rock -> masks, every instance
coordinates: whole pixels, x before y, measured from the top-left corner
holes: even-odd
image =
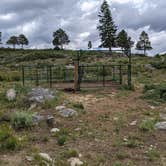
[[[55,109],[57,110],[55,111],[59,111],[58,112],[67,108],[64,106],[57,106]]]
[[[27,156],[25,157],[27,161],[31,162],[35,159],[31,156]]]
[[[67,161],[70,162],[70,166],[79,166],[83,165],[83,162],[78,158],[71,158]]]
[[[37,104],[36,103],[32,103],[34,104],[31,104],[30,108],[27,110],[30,111],[36,108]]]
[[[36,124],[37,124],[45,120],[45,117],[40,115],[35,114],[34,116],[33,114],[32,120],[33,118],[33,123]]]
[[[162,120],[166,120],[166,114],[161,113],[160,116],[160,117]]]
[[[59,114],[63,117],[67,117],[65,118],[69,117],[78,116],[78,114],[75,110],[68,108],[64,108],[66,109],[61,109],[63,110],[59,111]]]
[[[16,98],[16,91],[13,89],[9,89],[6,93],[6,97],[8,101],[14,101]]]
[[[137,120],[136,120],[132,122],[131,121],[130,126],[135,126],[137,124]]]
[[[162,130],[166,130],[166,121],[164,122],[158,122],[155,126],[156,129]]]
[[[145,70],[146,69],[150,71],[152,71],[156,69],[150,64],[146,64],[145,66]]]
[[[50,115],[48,115],[46,120],[47,124],[49,127],[53,127],[55,122],[54,119],[54,117]]]
[[[50,132],[52,133],[56,133],[60,131],[61,130],[57,128],[53,128],[53,130],[52,128]]]
[[[39,156],[43,159],[49,162],[52,162],[53,161],[51,157],[46,153],[39,153]]]
[[[42,103],[46,101],[49,101],[55,98],[55,96],[54,92],[48,89],[40,88],[33,88],[31,92],[29,94],[30,98],[29,96],[29,101],[35,103]]]
[[[153,106],[148,106],[153,110],[156,108]]]

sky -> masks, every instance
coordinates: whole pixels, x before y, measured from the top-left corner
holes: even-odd
[[[71,43],[65,48],[70,49],[86,49],[89,40],[92,41],[94,48],[97,48],[100,44],[99,32],[96,28],[98,24],[98,13],[103,0],[0,0],[0,30],[2,33],[2,42],[5,43],[8,38],[13,35],[25,34],[28,38],[30,43],[28,48],[49,48],[53,47],[52,44],[53,36],[52,38],[53,32],[60,28],[64,29],[69,36]],[[166,23],[165,19],[166,15],[166,0],[108,0],[114,21],[117,26],[119,31],[125,29],[135,42],[139,39],[140,34],[144,29],[149,35],[149,37],[152,44],[153,50],[148,53],[151,55],[166,52]]]

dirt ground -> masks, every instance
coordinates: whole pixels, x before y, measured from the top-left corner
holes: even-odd
[[[45,126],[44,124],[29,131],[22,131],[19,133],[22,137],[24,135],[30,138],[28,142],[20,151],[12,153],[4,153],[0,155],[0,165],[15,166],[25,166],[38,165],[26,160],[26,156],[36,152],[48,153],[53,158],[58,160],[63,152],[68,149],[76,149],[82,156],[80,159],[89,166],[162,166],[166,166],[166,132],[155,130],[148,132],[144,132],[139,129],[139,125],[144,119],[154,118],[160,114],[158,113],[166,113],[166,103],[156,107],[152,107],[147,101],[141,99],[142,92],[138,89],[131,91],[119,90],[108,88],[104,88],[99,90],[93,90],[83,91],[77,94],[67,93],[65,95],[67,100],[76,103],[81,103],[84,105],[86,113],[81,114],[77,117],[67,119],[59,116],[54,108],[47,110],[40,110],[39,112],[44,115],[54,115],[56,123],[55,127],[60,128],[58,129],[64,128],[69,131],[69,138],[64,146],[59,146],[57,143],[55,138],[51,136],[49,127]],[[148,150],[152,147],[159,153],[159,157],[157,157],[152,161],[147,154]],[[48,138],[48,141],[44,141],[44,138]]]

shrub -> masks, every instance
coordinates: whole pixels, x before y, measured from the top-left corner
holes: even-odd
[[[156,124],[156,120],[152,119],[147,119],[149,120],[144,120],[140,123],[139,128],[140,130],[144,131],[148,131],[149,132],[154,130],[154,125]]]
[[[77,151],[73,149],[70,149],[64,153],[64,156],[65,158],[78,157],[78,152]]]
[[[65,135],[60,135],[57,137],[57,141],[58,145],[63,146],[67,140],[67,136]]]
[[[16,129],[20,129],[25,128],[27,129],[32,127],[33,125],[33,115],[31,113],[23,112],[16,112],[12,115],[11,120],[11,122],[12,126]]]
[[[159,158],[160,158],[160,153],[154,148],[150,148],[147,152],[146,154],[150,161],[154,161]]]
[[[18,139],[16,139],[18,138],[14,136],[14,134],[11,129],[7,126],[1,126],[0,129],[0,150],[9,150],[13,151],[19,149],[20,145],[20,143]]]

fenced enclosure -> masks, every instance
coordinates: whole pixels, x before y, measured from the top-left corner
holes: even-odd
[[[22,82],[24,86],[35,86],[52,87],[61,88],[59,89],[67,88],[71,88],[75,89],[80,90],[80,88],[94,88],[98,87],[115,86],[125,84],[129,84],[131,79],[130,72],[131,65],[81,65],[75,64],[74,66],[70,65],[71,66],[60,65],[43,65],[37,66],[33,65],[29,66],[22,66]]]

